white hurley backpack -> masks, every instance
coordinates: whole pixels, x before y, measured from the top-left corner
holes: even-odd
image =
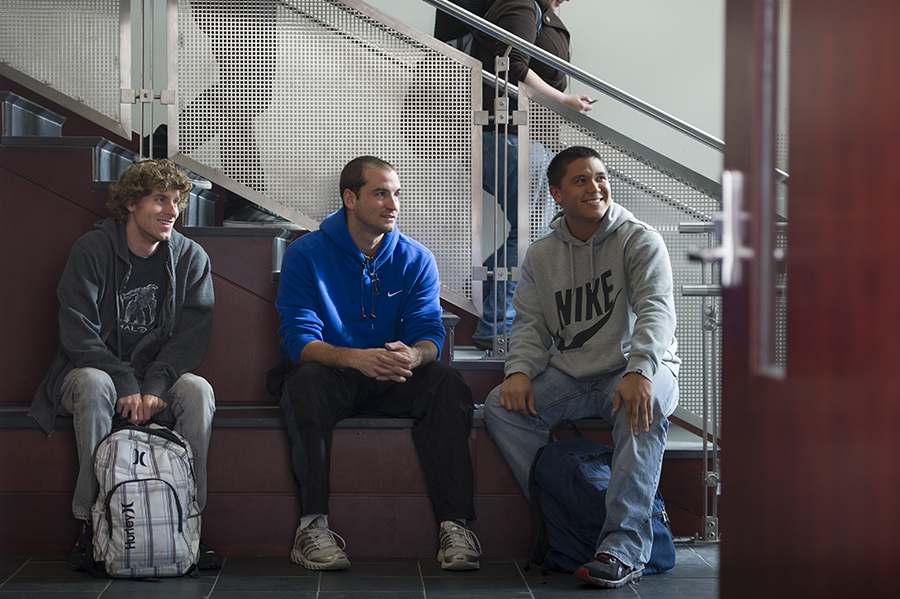
[[[95,471],[100,487],[98,498],[92,510],[93,530],[93,555],[96,566],[115,578],[151,578],[180,576],[190,572],[196,564],[199,553],[201,518],[196,500],[196,486],[191,448],[185,439],[175,431],[156,425],[141,426],[126,422],[115,430],[99,444],[95,457]]]

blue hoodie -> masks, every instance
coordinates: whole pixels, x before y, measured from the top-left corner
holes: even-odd
[[[304,235],[289,246],[284,255],[276,304],[281,324],[279,329],[281,358],[296,364],[306,343],[317,340],[336,346],[363,349],[384,347],[385,343],[399,340],[409,346],[423,340],[432,341],[440,351],[443,345],[445,331],[442,325],[438,273],[433,254],[421,244],[395,230],[385,234],[374,259],[369,259],[358,249],[348,230],[343,208],[325,218],[318,230]]]

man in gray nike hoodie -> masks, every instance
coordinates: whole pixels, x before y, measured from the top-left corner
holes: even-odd
[[[493,390],[484,406],[487,426],[527,497],[530,467],[537,450],[547,443],[547,432],[558,420],[602,417],[613,425],[615,448],[606,504],[607,517],[597,544],[596,557],[576,571],[576,577],[598,586],[617,587],[639,578],[652,548],[651,505],[658,485],[669,417],[677,405],[678,394],[673,283],[668,254],[660,233],[612,202],[607,170],[595,150],[575,146],[558,153],[548,168],[549,191],[563,211],[551,224],[552,232],[531,245],[522,264],[522,274],[513,302],[516,311],[502,385]]]

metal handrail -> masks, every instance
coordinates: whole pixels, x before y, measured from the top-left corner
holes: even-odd
[[[719,151],[724,151],[725,145],[723,141],[629,94],[544,50],[476,15],[447,0],[422,0],[436,8],[457,18],[473,28],[503,41],[534,58],[551,65],[570,76],[664,124],[669,126]]]

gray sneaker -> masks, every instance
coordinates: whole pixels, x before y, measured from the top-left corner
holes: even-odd
[[[340,570],[350,568],[350,563],[346,554],[343,550],[346,545],[345,540],[325,527],[317,527],[314,523],[303,529],[298,527],[295,537],[294,545],[290,555],[292,561],[311,570]],[[340,539],[341,547],[337,545],[336,539]]]
[[[260,207],[254,205],[250,205],[240,209],[223,221],[223,226],[239,226],[272,227],[295,231],[304,230],[301,226]]]
[[[449,570],[475,570],[480,568],[479,558],[481,550],[477,537],[467,528],[451,521],[443,521],[440,526],[440,548],[437,559],[441,564],[442,569]]]

